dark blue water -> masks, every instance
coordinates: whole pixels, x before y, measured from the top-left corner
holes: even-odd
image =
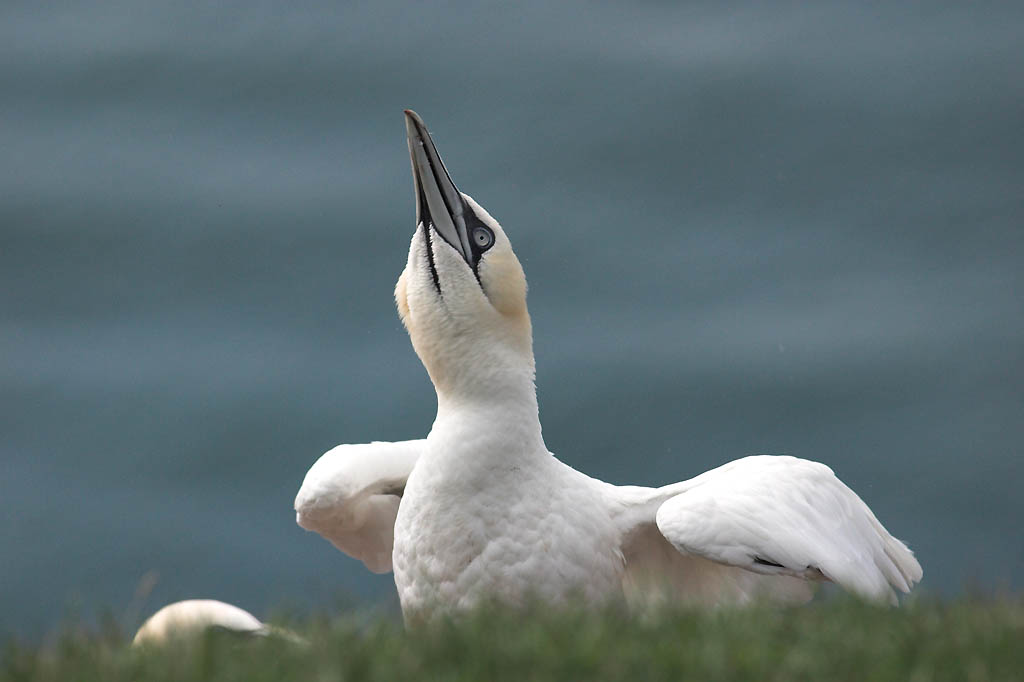
[[[404,263],[414,209],[401,109],[412,106],[426,119],[457,183],[502,221],[528,273],[545,437],[550,448],[571,464],[613,482],[654,484],[678,480],[747,453],[783,452],[824,461],[861,494],[888,527],[919,553],[929,590],[954,595],[968,586],[1021,589],[1024,560],[1022,465],[1024,434],[1024,4],[754,3],[447,3],[63,3],[4,3],[0,16],[0,629],[37,637],[70,610],[108,609],[126,620],[175,599],[211,595],[264,614],[275,604],[332,611],[338,598],[359,604],[393,603],[393,585],[294,525],[291,502],[308,466],[334,443],[420,437],[429,429],[434,409],[432,389],[393,312],[392,287]],[[152,571],[160,576],[147,602],[132,602],[139,580]]]

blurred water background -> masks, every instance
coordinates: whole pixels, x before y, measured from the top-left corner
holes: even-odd
[[[530,278],[542,418],[549,447],[570,464],[614,483],[656,484],[678,480],[748,453],[790,453],[830,464],[921,557],[927,590],[954,595],[966,589],[1021,589],[1024,548],[1021,456],[1024,439],[1024,3],[550,3],[272,2],[5,2],[0,14],[0,631],[38,637],[71,611],[111,610],[128,621],[173,599],[215,596],[265,615],[273,606],[325,610],[396,602],[391,576],[376,576],[294,524],[291,503],[309,464],[336,443],[422,437],[433,419],[434,394],[393,310],[392,293],[413,229],[414,203],[401,110],[411,106],[425,118],[456,181],[504,223]],[[144,603],[132,597],[146,574],[159,577]]]

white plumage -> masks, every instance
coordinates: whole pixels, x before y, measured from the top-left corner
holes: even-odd
[[[207,629],[216,628],[244,634],[265,635],[269,632],[268,627],[248,612],[236,606],[215,600],[196,599],[176,602],[162,608],[150,617],[138,630],[133,640],[133,645],[161,645],[173,640],[197,636]]]
[[[616,486],[590,478],[557,460],[544,445],[538,416],[525,275],[500,225],[478,204],[455,188],[420,118],[407,111],[407,129],[417,196],[417,228],[395,293],[400,315],[437,391],[438,415],[426,440],[339,446],[317,461],[306,476],[295,503],[299,526],[316,531],[378,573],[392,569],[406,617],[468,607],[486,597],[516,604],[533,597],[557,604],[573,597],[598,602],[623,596],[634,602],[669,599],[709,604],[744,602],[761,596],[792,601],[810,598],[814,581],[830,580],[869,599],[895,601],[895,590],[907,592],[923,573],[910,551],[884,529],[863,501],[822,464],[784,456],[749,456],[682,482],[659,488]]]
[[[391,572],[394,526],[400,499],[410,472],[426,440],[392,443],[377,442],[359,445],[341,444],[322,456],[309,471],[295,502],[298,522],[305,529],[318,532],[343,552],[360,559],[373,573]]]

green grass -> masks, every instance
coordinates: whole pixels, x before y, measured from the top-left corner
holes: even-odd
[[[712,680],[1024,680],[1024,601],[1015,598],[1003,600],[914,601],[899,609],[884,609],[845,599],[829,600],[798,609],[762,607],[743,610],[675,611],[631,618],[616,610],[559,612],[482,610],[454,622],[443,622],[407,633],[396,617],[355,618],[286,624],[309,640],[305,646],[279,639],[245,638],[215,632],[159,650],[135,650],[112,623],[89,629],[74,626],[41,647],[8,642],[0,656],[0,681],[155,682],[166,680],[312,681],[345,680]]]

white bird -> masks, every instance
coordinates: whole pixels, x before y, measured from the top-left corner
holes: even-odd
[[[162,645],[175,640],[198,636],[208,629],[215,628],[250,635],[265,635],[269,633],[269,628],[250,613],[236,606],[221,601],[204,599],[192,599],[173,603],[162,608],[149,618],[138,630],[133,640],[133,645],[140,646]]]
[[[264,623],[244,609],[221,601],[209,599],[191,599],[172,603],[160,609],[143,623],[133,639],[133,646],[160,646],[171,642],[201,636],[206,630],[217,629],[242,635],[263,637],[272,636],[297,644],[306,644],[305,640],[289,630]]]
[[[753,456],[733,461],[689,480],[658,488],[613,485],[588,477],[556,459],[543,444],[535,388],[531,325],[526,304],[526,277],[503,229],[481,206],[454,186],[419,115],[406,111],[406,126],[417,200],[417,225],[395,295],[399,314],[437,393],[437,416],[426,440],[339,446],[323,455],[309,470],[295,501],[298,525],[319,533],[377,573],[392,570],[406,620],[469,607],[485,598],[516,604],[534,598],[557,604],[577,597],[596,602],[624,596],[632,602],[667,599],[706,604],[742,603],[761,596],[791,601],[809,599],[816,581],[828,580],[869,599],[896,602],[895,589],[907,593],[923,574],[910,549],[887,532],[864,502],[823,464],[786,456]]]

